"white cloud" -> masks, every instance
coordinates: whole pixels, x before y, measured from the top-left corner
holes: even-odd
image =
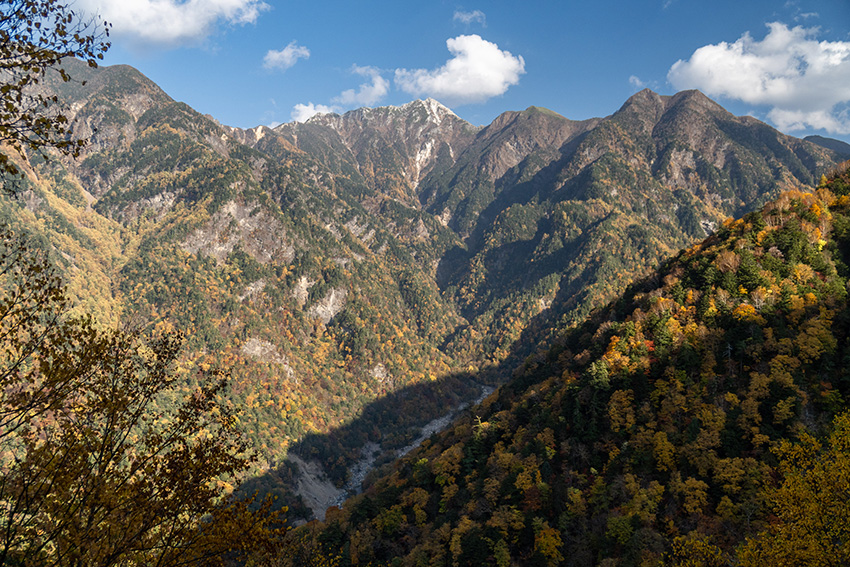
[[[781,129],[786,131],[803,130],[809,128],[826,130],[828,132],[838,134],[850,134],[850,114],[846,109],[842,111],[830,110],[809,111],[789,110],[774,108],[768,114],[768,119]]]
[[[447,104],[461,104],[483,102],[490,98],[503,94],[509,87],[518,83],[521,75],[525,73],[523,58],[499,49],[496,44],[486,41],[477,35],[464,35],[446,40],[447,46],[453,57],[441,67],[433,70],[419,69],[410,70],[398,69],[395,73],[395,83],[402,90],[415,96],[430,96],[438,99]]]
[[[264,67],[268,69],[274,69],[285,70],[291,67],[300,59],[307,59],[310,55],[309,49],[303,46],[299,46],[295,41],[291,41],[283,50],[269,50],[264,57]]]
[[[237,24],[241,25],[255,23],[261,12],[271,7],[261,0],[77,0],[75,6],[88,13],[95,13],[112,25],[112,33],[117,36],[125,36],[138,43],[173,45],[196,42],[202,40],[212,33],[215,26],[220,23]]]
[[[300,103],[295,105],[291,114],[292,121],[300,122],[304,122],[310,118],[318,114],[324,114],[337,112],[341,109],[337,107],[333,107],[319,104],[318,106],[311,102],[304,105]]]
[[[358,105],[363,105],[368,106],[373,105],[385,97],[389,90],[390,84],[388,80],[381,76],[380,70],[374,67],[368,66],[362,67],[356,65],[352,67],[352,72],[361,76],[368,77],[371,81],[360,85],[357,91],[350,89],[344,91],[338,96],[331,100],[345,106]]]
[[[454,12],[453,20],[461,22],[468,25],[472,23],[479,23],[486,28],[486,16],[482,11],[478,10],[467,12],[458,10]]]
[[[333,105],[315,104],[311,102],[305,104],[299,103],[294,106],[291,115],[292,120],[299,122],[304,122],[317,114],[342,113],[346,107],[357,106],[366,106],[373,105],[384,97],[389,90],[390,85],[389,81],[382,77],[379,69],[369,66],[360,66],[354,65],[351,70],[353,73],[370,78],[369,82],[361,84],[357,90],[351,89],[344,91],[338,96],[332,99]]]
[[[711,96],[728,97],[752,104],[772,107],[767,116],[781,129],[790,131],[812,127],[840,134],[850,133],[850,117],[843,108],[850,100],[850,42],[817,41],[818,28],[790,27],[775,21],[767,25],[769,31],[762,41],[754,40],[748,32],[732,44],[723,42],[698,48],[688,61],[678,60],[668,72],[668,80],[677,89],[696,88]]]
[[[650,80],[646,81],[635,75],[631,75],[628,80],[629,84],[632,86],[634,93],[644,89],[648,88],[655,91],[659,91],[660,89],[658,82],[654,80]]]

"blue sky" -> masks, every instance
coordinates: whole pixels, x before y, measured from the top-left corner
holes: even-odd
[[[736,114],[751,114],[793,135],[821,134],[850,142],[850,0],[642,0],[612,1],[532,0],[521,3],[495,0],[368,1],[196,0],[75,0],[78,10],[95,10],[112,23],[112,48],[106,56],[105,64],[127,63],[141,70],[174,98],[229,125],[246,128],[303,119],[319,109],[341,112],[361,106],[396,105],[431,95],[474,124],[487,124],[502,112],[541,105],[574,120],[615,113],[628,97],[645,86],[665,95],[687,88],[698,88]]]

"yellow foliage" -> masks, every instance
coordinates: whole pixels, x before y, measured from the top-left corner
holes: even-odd
[[[666,471],[674,468],[675,456],[676,449],[674,445],[669,441],[665,432],[659,431],[653,436],[653,454],[656,461],[656,468],[660,471]]]
[[[635,425],[635,417],[633,405],[634,395],[632,390],[616,390],[611,397],[608,406],[608,413],[611,424],[612,431],[617,432],[629,429]]]
[[[728,564],[721,549],[711,542],[711,538],[694,531],[685,536],[680,536],[675,538],[672,543],[672,551],[670,555],[670,565],[674,567],[720,567]]]
[[[535,519],[534,524],[535,537],[534,544],[534,550],[540,553],[547,559],[547,563],[551,565],[556,565],[564,560],[563,555],[559,552],[563,544],[559,531],[551,527],[545,520]]]
[[[834,429],[825,446],[809,435],[803,435],[800,444],[783,442],[777,451],[784,480],[780,487],[769,493],[769,502],[777,520],[756,537],[748,539],[737,555],[742,567],[846,565],[850,564],[850,499],[846,498],[850,490],[850,413],[844,413],[834,419]]]
[[[511,532],[518,532],[524,528],[524,517],[521,511],[517,510],[515,506],[502,505],[494,511],[486,524],[489,527],[494,528],[500,532],[503,538],[507,538]]]
[[[733,316],[740,321],[755,323],[759,325],[762,325],[766,324],[766,320],[761,316],[758,313],[753,305],[745,303],[742,303],[733,310]]]
[[[675,473],[671,480],[670,487],[671,491],[681,499],[683,508],[688,514],[698,514],[702,512],[708,501],[707,492],[708,488],[708,484],[696,478],[690,477],[682,481],[678,473]]]
[[[627,515],[636,517],[643,523],[647,525],[653,524],[656,519],[656,513],[661,502],[665,489],[663,485],[656,481],[651,481],[646,488],[642,488],[638,482],[638,478],[631,474],[626,474],[624,478],[626,490],[633,496],[624,509]]]

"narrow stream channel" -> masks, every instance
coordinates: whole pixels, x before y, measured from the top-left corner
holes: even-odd
[[[296,490],[317,519],[324,520],[325,512],[328,507],[341,505],[346,499],[361,492],[363,482],[368,474],[374,469],[376,460],[381,454],[380,445],[369,441],[361,449],[360,458],[350,469],[349,480],[342,489],[336,488],[328,479],[322,467],[316,462],[305,462],[293,455],[288,458],[298,465],[300,472]],[[432,435],[446,429],[462,411],[480,403],[494,391],[494,387],[482,386],[480,395],[473,401],[460,404],[444,415],[433,420],[422,427],[420,434],[413,442],[397,451],[396,458],[401,458],[413,450]]]

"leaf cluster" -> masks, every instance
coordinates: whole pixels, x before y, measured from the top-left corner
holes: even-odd
[[[58,73],[62,81],[67,82],[73,80],[60,64],[64,58],[76,56],[95,68],[108,47],[108,25],[95,20],[83,20],[71,8],[71,4],[61,0],[10,0],[0,5],[0,141],[22,158],[30,152],[42,152],[53,147],[68,155],[77,155],[85,140],[68,139],[69,119],[60,109],[58,96],[40,88],[45,75],[50,72]],[[0,171],[16,175],[21,171],[7,152],[1,152],[0,157]]]

